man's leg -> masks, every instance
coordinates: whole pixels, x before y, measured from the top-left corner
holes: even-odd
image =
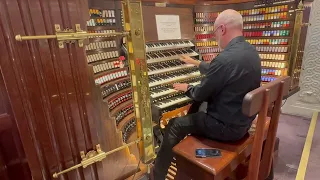
[[[204,121],[207,115],[203,112],[196,113],[181,117],[170,120],[165,130],[165,134],[158,154],[155,163],[154,172],[154,176],[155,180],[164,180],[166,176],[168,169],[173,158],[172,148],[182,140],[187,135],[191,133],[200,135],[204,134],[202,127],[204,127]]]

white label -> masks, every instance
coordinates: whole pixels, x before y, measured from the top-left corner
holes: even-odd
[[[168,40],[177,39],[181,39],[181,33],[179,16],[177,15],[156,15],[156,21],[158,37],[158,40]]]
[[[166,3],[155,3],[155,6],[158,7],[166,7]]]

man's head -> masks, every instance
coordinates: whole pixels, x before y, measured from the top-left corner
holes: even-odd
[[[219,14],[214,24],[214,36],[218,44],[221,49],[224,49],[233,38],[240,36],[242,36],[243,26],[243,20],[241,14],[234,10],[230,9],[228,9]]]

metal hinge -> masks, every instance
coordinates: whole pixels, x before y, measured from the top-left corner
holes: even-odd
[[[78,42],[79,47],[83,47],[84,40],[88,38],[104,37],[113,36],[125,36],[129,34],[129,32],[123,32],[103,33],[89,33],[81,29],[80,24],[76,24],[76,32],[72,29],[67,29],[61,30],[60,26],[59,24],[55,24],[55,28],[56,34],[54,35],[46,35],[28,36],[16,35],[15,39],[18,41],[29,40],[51,39],[57,39],[58,41],[59,48],[64,48],[64,43],[74,43],[75,41],[79,41]]]

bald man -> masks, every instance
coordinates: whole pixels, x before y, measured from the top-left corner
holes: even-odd
[[[182,140],[187,134],[193,134],[202,136],[219,141],[235,141],[243,138],[249,129],[255,117],[247,117],[242,112],[242,102],[245,95],[260,86],[261,70],[261,61],[255,47],[248,43],[243,36],[243,22],[242,17],[238,12],[229,9],[222,12],[217,18],[214,25],[214,36],[222,52],[210,63],[202,62],[193,59],[189,57],[182,57],[181,60],[188,64],[192,64],[199,67],[201,73],[206,75],[199,85],[193,86],[186,84],[174,84],[174,88],[180,91],[184,91],[188,97],[198,102],[207,102],[207,112],[199,112],[170,120],[165,130],[164,139],[157,157],[154,170],[155,180],[164,180],[169,166],[173,156],[172,148]]]

